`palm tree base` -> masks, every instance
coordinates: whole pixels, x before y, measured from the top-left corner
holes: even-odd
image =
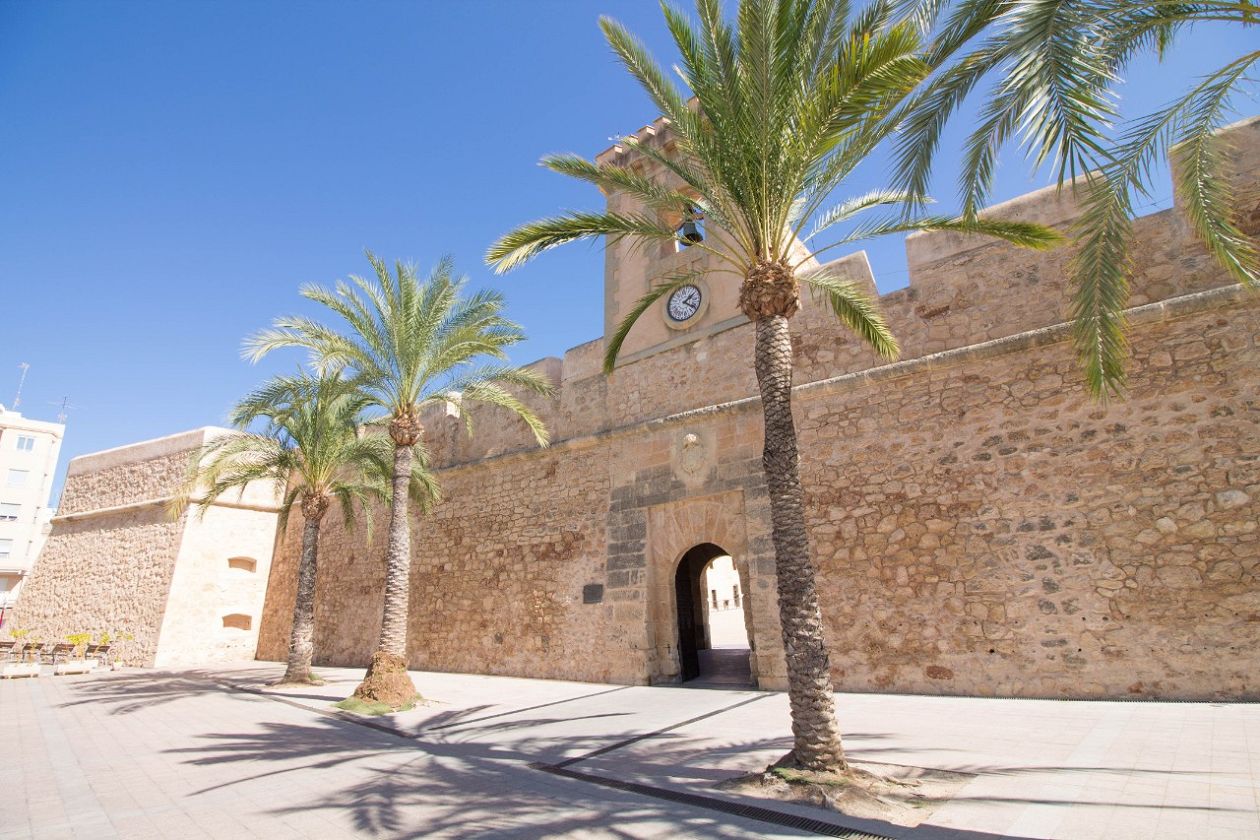
[[[280,687],[288,685],[312,685],[317,686],[325,684],[325,681],[311,670],[308,669],[304,671],[288,671],[278,680],[269,684],[268,687]]]
[[[364,679],[354,691],[353,697],[372,703],[382,703],[397,709],[413,704],[419,699],[419,694],[407,671],[407,664],[404,657],[378,650],[373,656]]]
[[[844,758],[830,764],[805,764],[799,760],[794,749],[786,754],[767,768],[768,773],[785,770],[795,774],[802,781],[821,783],[828,783],[839,777],[855,777],[855,772]]]

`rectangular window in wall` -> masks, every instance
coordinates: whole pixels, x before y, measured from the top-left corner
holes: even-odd
[[[12,551],[13,543],[13,539],[9,538],[0,539],[0,559],[8,558]]]
[[[18,451],[33,451],[35,444],[35,438],[30,436],[18,436],[16,440],[16,447]]]
[[[16,503],[0,503],[0,522],[7,521],[16,521],[20,513],[20,505]]]
[[[9,469],[7,477],[7,487],[16,489],[26,487],[29,476],[29,470]]]

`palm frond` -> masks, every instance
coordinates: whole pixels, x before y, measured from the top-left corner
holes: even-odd
[[[907,191],[884,190],[876,190],[848,200],[818,215],[810,232],[802,241],[807,242],[836,225],[842,223],[867,210],[885,206],[906,204],[914,201],[914,196]]]
[[[1083,366],[1087,388],[1097,398],[1123,394],[1125,382],[1125,361],[1127,356],[1124,311],[1128,298],[1129,250],[1132,210],[1129,193],[1123,186],[1110,182],[1105,175],[1097,174],[1089,179],[1086,186],[1085,211],[1079,223],[1082,232],[1078,239],[1079,249],[1072,262],[1073,296],[1071,306],[1074,346]]]
[[[658,301],[677,289],[694,280],[696,274],[689,272],[684,272],[666,278],[654,286],[648,293],[641,297],[617,326],[612,335],[607,338],[603,365],[604,373],[611,374],[615,368],[618,356],[631,329],[641,316]]]
[[[661,113],[676,121],[687,112],[687,105],[681,94],[651,57],[643,43],[635,37],[618,22],[609,17],[600,17],[599,24],[607,40],[622,63],[631,74],[643,87]]]
[[[512,405],[495,391],[507,386],[545,395],[551,386],[532,371],[480,361],[506,359],[506,349],[524,339],[523,330],[503,315],[503,294],[489,288],[465,294],[467,279],[456,275],[453,261],[445,256],[423,280],[414,266],[399,262],[392,267],[369,251],[365,254],[374,271],[368,278],[354,276],[332,288],[307,286],[302,293],[338,317],[343,330],[306,318],[279,319],[273,328],[253,338],[247,347],[256,358],[281,347],[304,347],[323,371],[334,371],[353,404],[353,414],[362,420],[373,405],[395,417],[416,416],[423,406],[445,398],[453,383],[511,409]],[[264,415],[276,427],[289,418],[272,404],[290,386],[277,380],[243,403],[238,420],[250,421]],[[375,435],[369,443],[347,443],[336,451],[339,456],[371,460],[374,448],[393,446]],[[539,418],[527,410],[518,413],[541,442],[547,436]],[[368,484],[357,490],[345,490],[344,499],[369,490]]]
[[[634,196],[651,208],[681,213],[694,203],[695,199],[623,167],[607,165],[597,165],[571,153],[545,156],[541,162],[543,166],[561,174],[591,183],[603,190],[624,192]]]
[[[996,237],[1026,247],[1049,248],[1062,238],[1040,226],[984,219],[912,218],[924,202],[931,155],[907,141],[899,146],[902,189],[838,200],[834,196],[861,163],[905,124],[934,151],[949,114],[1011,54],[995,39],[958,71],[945,64],[1011,7],[1005,0],[957,0],[967,7],[959,10],[936,0],[877,0],[856,9],[848,0],[744,0],[733,17],[724,15],[721,0],[696,0],[694,16],[665,5],[664,20],[679,54],[678,85],[623,27],[605,19],[603,29],[613,51],[658,105],[668,136],[622,140],[624,146],[655,166],[643,172],[623,166],[600,166],[570,155],[546,157],[544,165],[610,192],[609,213],[572,212],[522,226],[500,238],[487,252],[487,262],[503,273],[558,245],[601,237],[640,246],[680,239],[653,214],[667,215],[685,197],[706,213],[706,234],[696,270],[712,277],[729,270],[743,280],[755,265],[778,260],[800,268],[824,251],[884,233],[945,229]],[[1008,108],[996,108],[972,143],[979,167],[990,166],[999,142],[1018,129],[1037,82],[1086,122],[1102,113],[1100,106],[1071,99],[1072,91],[1026,67],[1029,81],[1008,93]],[[606,338],[605,369],[611,371],[634,322],[687,278],[674,276],[653,285]],[[838,316],[869,338],[877,337],[874,323],[853,289],[838,287],[832,307]],[[866,223],[842,234],[837,228],[871,207],[906,205],[900,220]],[[1065,59],[1072,37],[1041,29],[1041,43],[1056,62]],[[1092,94],[1092,64],[1080,70],[1078,89]],[[1050,9],[1039,20],[1061,20],[1066,11]],[[939,105],[944,114],[925,116],[920,106]],[[645,212],[621,212],[620,197]],[[803,243],[798,238],[811,223],[814,227]],[[1022,28],[1035,35],[1031,19]]]
[[[1200,87],[1199,95],[1191,102],[1186,127],[1179,137],[1174,154],[1180,165],[1178,184],[1188,218],[1196,233],[1216,259],[1237,280],[1251,287],[1260,281],[1260,257],[1256,245],[1235,223],[1232,217],[1235,205],[1233,192],[1228,183],[1220,177],[1222,140],[1213,134],[1229,106],[1230,96],[1238,82],[1255,63],[1260,62],[1260,51],[1256,51],[1209,78]]]
[[[430,468],[430,462],[427,451],[420,445],[415,446],[415,456],[409,488],[409,499],[419,507],[422,513],[429,513],[442,497],[441,489],[436,477]]]
[[[900,348],[875,300],[851,280],[839,278],[828,273],[827,267],[823,265],[819,270],[802,275],[801,280],[811,287],[812,291],[824,297],[838,319],[863,340],[880,356],[893,361],[899,356]]]
[[[485,364],[455,374],[446,384],[444,391],[460,393],[481,383],[489,383],[530,392],[544,396],[549,396],[555,393],[555,383],[543,373],[527,367],[518,367],[505,364]],[[431,401],[443,401],[447,399],[446,392],[431,396]]]
[[[894,217],[856,225],[849,233],[825,247],[814,250],[812,257],[833,248],[891,234],[942,231],[981,236],[1002,240],[1016,246],[1036,250],[1047,250],[1060,246],[1066,239],[1059,231],[1042,224],[980,217],[974,218],[954,218],[942,216],[927,216],[913,219]]]
[[[503,236],[488,249],[485,260],[500,274],[519,266],[547,250],[572,242],[606,236],[614,242],[628,236],[661,242],[684,242],[670,225],[643,214],[572,212],[564,215],[540,220],[523,225]]]
[[[515,415],[526,423],[539,445],[546,446],[549,441],[549,434],[544,423],[533,410],[508,389],[492,381],[483,380],[469,385],[461,394],[461,403],[477,403],[502,409]]]

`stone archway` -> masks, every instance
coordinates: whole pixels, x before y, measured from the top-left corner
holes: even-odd
[[[699,574],[716,557],[731,556],[739,579],[740,601],[748,642],[753,654],[750,658],[750,681],[756,686],[758,673],[757,651],[759,627],[766,624],[766,632],[777,632],[771,590],[751,578],[743,520],[743,494],[738,491],[674,501],[648,509],[647,523],[649,650],[649,679],[652,684],[684,682],[683,646],[679,628],[689,626],[692,634],[708,633],[703,609],[680,619],[679,581],[686,581],[692,604],[703,603],[698,584]],[[693,636],[696,650],[708,649],[707,636]],[[697,554],[687,555],[699,547]]]
[[[739,565],[722,547],[712,543],[704,543],[690,548],[680,559],[674,575],[678,641],[677,646],[680,681],[686,683],[697,681],[711,687],[751,687],[753,683],[750,660],[751,649],[748,631],[748,613],[740,584],[729,585],[727,581]],[[725,590],[720,597],[716,586],[721,586]]]

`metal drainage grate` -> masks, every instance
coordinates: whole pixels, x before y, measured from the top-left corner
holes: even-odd
[[[715,797],[705,796],[656,787],[584,773],[559,766],[532,762],[529,767],[544,772],[622,791],[664,800],[787,828],[808,831],[818,835],[842,838],[846,840],[893,840],[888,837],[842,826],[829,822],[798,816],[753,805],[742,804]]]

